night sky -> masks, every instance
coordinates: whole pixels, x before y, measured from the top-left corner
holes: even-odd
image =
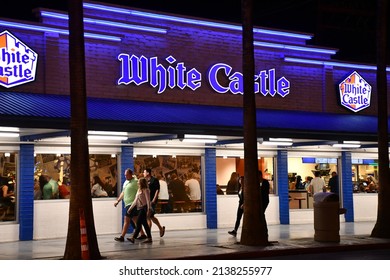
[[[273,28],[315,34],[313,40],[307,43],[327,47],[340,49],[334,59],[356,62],[375,63],[375,10],[376,0],[370,0],[260,0],[254,0],[255,5],[254,14],[254,24],[259,27]],[[118,5],[197,17],[237,23],[241,23],[241,0],[209,1],[199,0],[113,0],[111,1],[98,1]],[[2,7],[0,11],[0,17],[17,19],[36,20],[32,12],[34,8],[41,7],[67,11],[67,1],[49,0],[33,0],[26,3],[13,0],[2,0]]]

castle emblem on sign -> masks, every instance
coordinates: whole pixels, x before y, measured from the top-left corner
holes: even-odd
[[[29,47],[8,31],[0,32],[0,85],[9,88],[30,82],[35,81],[36,70],[38,55]]]
[[[351,74],[343,81],[339,85],[339,89],[341,105],[355,112],[362,110],[370,106],[371,96],[371,87],[356,71]]]

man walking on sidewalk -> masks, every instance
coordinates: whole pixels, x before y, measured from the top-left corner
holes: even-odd
[[[124,223],[120,237],[115,237],[115,241],[123,242],[128,229],[131,222],[131,224],[134,229],[137,219],[137,211],[135,206],[129,214],[127,211],[133,202],[136,195],[138,189],[137,178],[133,175],[133,171],[129,168],[127,168],[124,174],[126,179],[123,185],[122,191],[120,195],[114,205],[116,207],[122,199],[124,201],[125,209]]]
[[[151,170],[150,168],[146,168],[143,173],[144,176],[148,183],[149,188],[150,192],[151,212],[150,216],[148,220],[148,223],[151,229],[152,223],[152,222],[156,224],[158,226],[160,233],[160,237],[163,237],[165,233],[165,226],[161,226],[160,222],[159,221],[155,216],[155,208],[158,201],[158,196],[160,191],[160,187],[159,180],[151,175]]]

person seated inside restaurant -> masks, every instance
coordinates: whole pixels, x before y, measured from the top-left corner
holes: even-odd
[[[186,192],[186,188],[184,182],[178,178],[178,177],[174,172],[171,176],[171,180],[168,184],[168,190],[171,196],[171,200],[173,204],[172,209],[176,212],[187,212],[187,211],[189,207],[189,200],[190,200]]]
[[[6,217],[14,207],[14,203],[15,199],[14,194],[14,184],[12,178],[4,177],[0,177],[0,211],[1,209],[0,216],[0,220],[2,220],[6,218]]]
[[[107,192],[103,189],[103,185],[104,185],[102,181],[98,175],[95,175],[92,179],[91,196],[96,198],[103,197],[108,197],[108,196]]]
[[[365,188],[365,192],[372,193],[376,193],[378,190],[378,185],[374,177],[370,175],[368,176],[367,177],[367,186]]]
[[[224,195],[224,191],[222,189],[219,184],[216,184],[216,187],[217,195]]]
[[[61,199],[69,199],[70,197],[70,180],[66,177],[64,177],[63,180],[62,184],[59,184],[59,195]]]

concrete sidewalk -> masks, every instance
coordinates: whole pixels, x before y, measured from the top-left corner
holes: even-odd
[[[153,231],[153,244],[144,244],[137,242],[133,244],[127,241],[119,242],[114,241],[115,235],[99,235],[98,239],[100,254],[107,260],[133,260],[194,259],[204,260],[213,259],[252,259],[285,257],[289,255],[317,253],[322,252],[337,252],[349,250],[359,250],[390,249],[390,240],[385,239],[371,238],[370,235],[374,222],[358,222],[353,223],[340,223],[340,242],[320,242],[314,241],[314,229],[312,224],[296,225],[268,225],[269,239],[273,246],[259,247],[239,245],[240,230],[236,238],[226,233],[231,228],[215,229],[207,229],[180,231],[171,231],[167,229],[164,237],[160,238],[157,233]],[[10,242],[0,243],[0,259],[6,260],[53,259],[62,259],[65,247],[65,239]]]

